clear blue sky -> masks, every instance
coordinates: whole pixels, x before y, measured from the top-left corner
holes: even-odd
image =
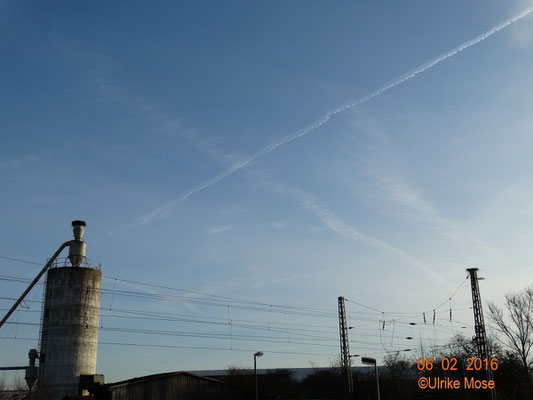
[[[103,293],[103,327],[195,332],[219,335],[218,339],[100,331],[100,341],[194,347],[237,348],[247,351],[136,347],[101,344],[97,369],[108,381],[170,370],[221,369],[229,365],[251,366],[251,350],[265,350],[262,367],[326,366],[339,349],[335,315],[338,295],[386,312],[382,314],[347,302],[350,317],[354,325],[352,353],[382,356],[388,351],[442,342],[456,330],[471,335],[472,311],[456,309],[452,323],[447,322],[449,301],[441,309],[441,327],[409,328],[396,312],[412,312],[416,321],[447,299],[464,280],[467,266],[481,268],[483,299],[501,303],[505,291],[521,289],[533,281],[531,272],[533,149],[532,125],[533,13],[453,55],[449,51],[533,6],[531,1],[490,1],[407,1],[355,2],[350,1],[188,2],[0,2],[0,128],[1,209],[0,256],[44,263],[60,244],[71,237],[70,220],[87,220],[88,256],[102,263],[105,288],[112,291],[118,278],[264,303],[259,310],[241,309],[219,298],[216,306],[165,299],[141,299]],[[38,326],[12,324],[0,330],[0,364],[21,365],[27,363],[27,349],[37,346]],[[117,317],[121,308],[194,316],[205,323],[155,321]],[[0,275],[33,278],[40,267],[0,258]],[[271,313],[269,304],[331,310],[327,317],[294,315],[294,308]],[[0,279],[0,296],[17,298],[27,283]],[[183,293],[119,281],[114,289],[179,295]],[[19,311],[13,321],[37,323],[40,303],[28,303],[31,313]],[[453,309],[470,306],[468,285],[450,301]],[[358,105],[339,110],[391,83],[399,83]],[[446,53],[451,56],[423,71],[423,64]],[[235,320],[252,321],[262,329],[233,326]],[[320,335],[322,342],[305,345],[306,334]],[[38,286],[28,298],[40,301],[42,288]],[[418,337],[418,343],[401,342],[406,335]],[[0,309],[8,308],[13,301],[0,298]],[[419,73],[399,84],[413,69]],[[185,294],[195,301],[206,296]]]

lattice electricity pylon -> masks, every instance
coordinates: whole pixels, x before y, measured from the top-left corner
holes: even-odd
[[[352,398],[354,390],[352,374],[350,353],[349,350],[348,329],[346,321],[345,305],[344,301],[344,297],[340,296],[342,297],[338,297],[339,323],[340,342],[341,358],[343,368],[345,373],[347,385],[347,394],[348,398]]]
[[[486,335],[481,301],[477,275],[478,268],[470,268],[466,270],[469,272],[471,285],[475,328],[475,341],[477,354],[476,355],[482,359],[487,357],[488,350],[486,340]]]
[[[477,274],[478,268],[470,268],[466,270],[469,272],[471,285],[475,328],[475,341],[477,356],[483,360],[489,357],[488,345],[486,335],[482,305],[479,288]],[[486,371],[487,379],[492,381],[493,377],[492,370],[490,368]],[[496,400],[496,394],[494,389],[491,389],[489,398],[492,400]]]

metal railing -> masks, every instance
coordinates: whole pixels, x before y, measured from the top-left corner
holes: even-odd
[[[73,267],[72,263],[68,257],[63,257],[59,258],[58,256],[53,262],[50,268]],[[98,262],[87,258],[84,258],[84,259],[80,264],[78,267],[87,268],[92,268],[94,269],[101,270],[101,263]]]

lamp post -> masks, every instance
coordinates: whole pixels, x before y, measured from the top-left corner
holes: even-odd
[[[367,357],[362,357],[361,360],[363,364],[372,365],[376,366],[375,367],[375,372],[377,384],[377,399],[380,400],[380,389],[379,382],[378,369],[376,359]]]
[[[259,357],[263,356],[264,353],[261,351],[259,351],[254,354],[254,367],[255,385],[255,399],[258,400],[258,382],[257,373],[256,358]]]

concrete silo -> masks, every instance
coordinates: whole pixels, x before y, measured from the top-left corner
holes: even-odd
[[[90,266],[85,257],[86,244],[83,240],[85,221],[73,221],[74,240],[68,242],[69,256],[63,263],[55,261],[47,273],[40,342],[40,353],[38,389],[43,395],[52,400],[61,400],[67,394],[81,394],[80,383],[80,375],[94,375],[96,370],[99,313],[100,307],[100,292],[102,275],[99,269]]]

